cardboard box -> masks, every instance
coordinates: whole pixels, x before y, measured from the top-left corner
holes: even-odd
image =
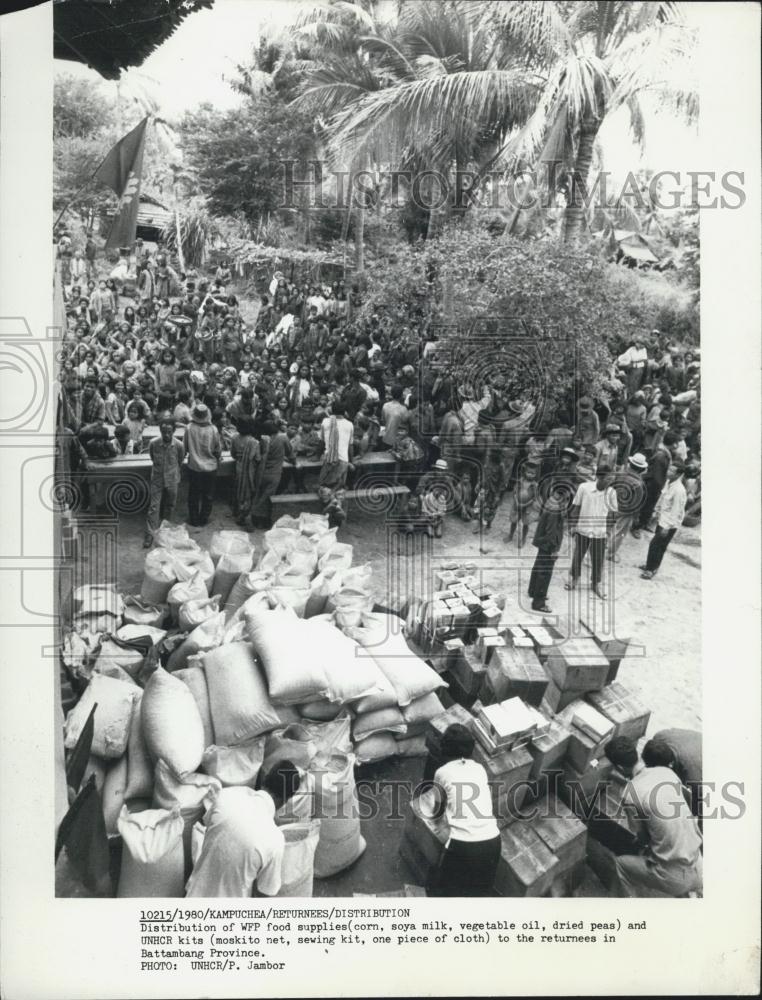
[[[432,820],[427,816],[422,800],[428,796],[424,795],[411,799],[405,818],[404,835],[415,845],[431,864],[438,863],[449,835],[449,826],[446,820]]]
[[[512,644],[513,648],[519,649],[523,649],[534,652],[534,644],[531,638],[527,635],[520,637],[513,638]]]
[[[588,821],[588,831],[590,836],[616,854],[637,853],[638,843],[635,827],[622,806],[622,799],[626,785],[615,782],[609,782],[596,801]]]
[[[464,655],[465,647],[461,637],[455,637],[444,640],[443,644],[446,655],[446,669],[451,669],[451,666],[456,663]]]
[[[562,711],[570,704],[579,699],[579,691],[562,691],[555,682],[551,679],[548,683],[541,705],[541,709],[551,715]]]
[[[541,625],[537,626],[528,626],[524,629],[526,633],[532,641],[534,648],[536,654],[541,663],[545,662],[553,649],[558,645],[558,641],[547,628]]]
[[[491,626],[496,627],[499,625],[500,619],[502,613],[500,607],[495,603],[481,603],[480,610],[478,616],[479,621]]]
[[[474,647],[464,647],[463,655],[459,657],[455,665],[450,672],[465,693],[472,698],[478,698],[481,691],[487,668],[482,661]]]
[[[495,880],[495,890],[499,895],[509,897],[539,897],[547,892],[560,869],[558,858],[551,852],[542,840],[526,822],[519,821],[501,830],[501,854]]]
[[[594,640],[609,662],[609,672],[607,676],[607,685],[615,680],[622,660],[625,655],[630,642],[630,638],[619,638],[611,635],[608,630],[604,630],[602,626],[597,620],[595,611],[581,613],[579,620],[586,634]]]
[[[527,784],[533,763],[533,759],[527,749],[522,747],[507,751],[500,751],[493,755],[488,754],[478,743],[473,753],[473,759],[484,766],[489,779],[495,817],[500,827],[519,818],[519,812],[529,790]]]
[[[530,780],[538,780],[540,776],[550,771],[559,769],[566,756],[569,742],[571,738],[571,730],[560,720],[556,718],[550,720],[548,729],[544,732],[533,735],[527,748],[533,759],[533,764],[530,774]]]
[[[566,759],[561,772],[553,786],[558,795],[583,822],[587,822],[594,810],[594,805],[603,795],[612,782],[613,766],[605,757],[592,762],[585,771],[579,771]]]
[[[609,670],[609,663],[594,641],[588,638],[566,639],[562,644],[553,648],[548,656],[546,665],[554,682],[561,691],[573,691],[583,692],[599,690],[605,685]]]
[[[569,807],[560,799],[551,794],[545,797],[532,807],[536,812],[537,818],[529,821],[534,831],[557,858],[563,871],[569,871],[586,858],[587,829],[584,823],[576,817]]]
[[[513,697],[496,704],[488,706],[474,706],[474,713],[476,720],[484,729],[492,741],[499,746],[509,748],[520,742],[525,742],[532,733],[547,728],[547,720],[535,709],[523,703],[520,698]]]
[[[466,726],[472,732],[474,719],[471,713],[459,704],[455,703],[449,708],[428,721],[426,731],[427,745],[437,753],[441,748],[441,742],[444,734],[450,725],[459,724]]]
[[[474,648],[485,666],[488,666],[495,651],[505,648],[505,642],[502,636],[496,635],[478,638]]]
[[[578,771],[583,772],[588,768],[591,762],[601,757],[605,745],[613,735],[614,730],[613,723],[587,702],[577,700],[568,706],[559,714],[559,718],[571,729],[571,736],[567,750],[567,759]]]
[[[513,625],[507,627],[502,630],[508,644],[511,646],[515,639],[520,638],[526,638],[527,634],[524,629],[524,628],[518,625]]]
[[[499,701],[514,697],[518,697],[528,704],[539,708],[549,682],[549,678],[532,649],[505,646],[494,650],[489,661],[487,674],[490,689]]]
[[[625,736],[637,742],[646,733],[651,712],[619,682],[613,682],[597,692],[588,693],[585,699],[614,724],[613,736]]]

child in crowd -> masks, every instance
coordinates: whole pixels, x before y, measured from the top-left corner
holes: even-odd
[[[131,442],[132,442],[134,451],[138,453],[142,451],[143,439],[146,423],[144,418],[141,414],[141,410],[138,401],[133,400],[128,405],[126,411],[126,416],[122,424],[128,429]]]
[[[539,518],[538,482],[539,462],[525,461],[522,465],[513,495],[509,515],[510,523],[509,532],[505,539],[506,544],[512,542],[518,526],[521,525],[521,531],[518,542],[519,547],[523,547],[526,541],[530,526]]]
[[[484,468],[483,478],[479,490],[475,507],[475,511],[478,521],[474,528],[474,533],[478,533],[482,526],[485,531],[490,530],[506,487],[506,472],[501,451],[494,447],[490,452],[488,461]]]

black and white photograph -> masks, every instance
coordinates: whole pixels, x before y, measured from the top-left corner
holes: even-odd
[[[52,117],[45,110],[52,190],[31,193],[51,219],[35,288],[51,307],[44,349],[52,366],[44,393],[48,473],[30,471],[30,409],[0,429],[21,461],[21,517],[33,505],[49,519],[52,591],[42,667],[52,710],[44,712],[52,807],[42,814],[48,854],[37,859],[59,908],[75,900],[83,932],[118,900],[136,915],[119,969],[156,976],[158,995],[218,995],[217,986],[286,996],[285,971],[377,947],[380,964],[405,952],[422,975],[429,944],[465,966],[449,988],[467,992],[469,964],[541,941],[532,992],[556,989],[555,957],[621,945],[645,963],[651,918],[694,928],[712,911],[703,867],[727,865],[732,834],[758,822],[759,725],[736,730],[735,711],[758,711],[758,342],[747,351],[737,292],[710,313],[708,269],[728,265],[708,227],[758,205],[758,163],[706,158],[704,114],[723,108],[721,64],[706,100],[714,23],[759,36],[753,5],[567,0],[53,0],[49,7]],[[751,772],[719,768],[707,747],[738,732]],[[696,967],[684,980],[645,978],[642,992],[702,992]],[[20,380],[23,323],[14,317],[0,331],[16,352],[1,375]],[[708,579],[747,614],[742,628],[718,616]],[[757,568],[719,576],[707,545]],[[730,356],[731,380],[705,398],[716,355]],[[759,952],[734,978],[728,992],[753,992]],[[37,599],[28,566],[11,589],[25,610]],[[706,631],[727,630],[726,659],[706,656]],[[758,900],[759,871],[747,840],[736,842]],[[421,995],[426,979],[410,984],[383,982],[390,995]],[[756,134],[759,119],[728,102],[727,114]],[[759,259],[756,218],[744,263]],[[174,994],[159,974],[190,976]]]

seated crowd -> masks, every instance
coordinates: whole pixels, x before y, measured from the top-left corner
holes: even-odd
[[[245,320],[226,261],[207,275],[177,273],[160,250],[152,254],[137,241],[135,281],[123,286],[118,269],[98,281],[95,269],[70,270],[65,295],[67,314],[60,373],[64,433],[68,439],[69,469],[81,476],[85,504],[93,499],[87,483],[88,463],[147,452],[153,464],[146,545],[161,515],[171,517],[184,458],[188,463],[190,524],[203,524],[210,515],[215,473],[225,452],[236,463],[231,508],[238,523],[248,528],[270,524],[270,497],[289,488],[303,494],[307,469],[319,468],[318,494],[334,525],[345,519],[345,490],[362,455],[389,451],[396,483],[411,489],[405,504],[410,526],[441,536],[446,513],[475,521],[475,531],[489,530],[503,497],[510,496],[508,541],[524,544],[530,526],[539,519],[546,484],[564,452],[574,460],[576,482],[595,481],[597,471],[640,475],[647,485],[645,506],[627,527],[636,535],[649,521],[675,461],[684,472],[689,512],[700,513],[700,367],[695,354],[674,350],[655,332],[612,360],[609,399],[568,396],[549,421],[511,378],[498,373],[469,386],[467,377],[442,364],[437,349],[437,306],[424,289],[412,314],[380,308],[375,314],[364,308],[359,285],[295,283],[276,271],[252,324]],[[178,451],[172,443],[180,428],[188,428]]]

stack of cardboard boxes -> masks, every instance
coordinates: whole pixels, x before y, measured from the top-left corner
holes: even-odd
[[[430,650],[442,643],[441,666],[457,704],[428,724],[427,749],[436,757],[443,733],[455,721],[469,726],[476,739],[474,757],[488,772],[496,818],[501,829],[502,849],[495,891],[502,895],[542,895],[562,883],[567,889],[585,861],[587,831],[604,842],[622,844],[629,836],[626,823],[617,812],[623,786],[603,753],[607,742],[617,734],[637,740],[645,734],[651,712],[616,678],[628,641],[612,638],[594,621],[582,618],[576,635],[566,639],[551,622],[506,606],[504,600],[479,585],[470,566],[447,566],[437,578],[442,587],[422,609],[419,634]],[[403,839],[403,854],[419,873],[437,863],[445,841],[441,828],[427,820],[414,799]],[[493,608],[502,609],[496,621]]]

